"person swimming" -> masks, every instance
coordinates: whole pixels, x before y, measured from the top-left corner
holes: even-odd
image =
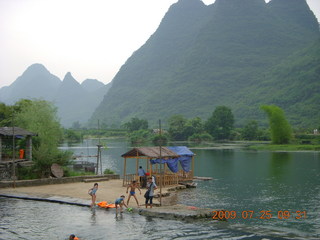
[[[136,188],[140,191],[140,195],[141,195],[141,191],[137,183],[137,181],[133,180],[131,184],[129,185],[128,185],[126,193],[128,193],[128,189],[130,188],[130,193],[127,201],[127,205],[129,205],[129,202],[132,195],[135,199],[138,206],[139,208],[139,203],[137,198],[135,194],[135,190]]]
[[[78,240],[80,239],[73,234],[72,233],[69,237],[69,240]]]

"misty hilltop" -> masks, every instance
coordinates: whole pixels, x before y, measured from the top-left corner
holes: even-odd
[[[91,118],[91,124],[99,120],[106,124],[120,124],[133,117],[145,118],[151,121],[167,118],[175,114],[181,114],[187,117],[209,117],[216,106],[223,105],[230,106],[234,113],[237,123],[241,125],[249,119],[261,120],[265,117],[258,107],[262,104],[275,104],[284,109],[291,123],[297,126],[311,126],[319,123],[320,63],[319,54],[313,54],[319,51],[319,24],[305,0],[271,0],[268,4],[263,0],[217,0],[214,4],[207,6],[200,0],[181,0],[171,6],[155,32],[140,49],[134,52],[121,68],[112,81],[112,86]]]
[[[97,80],[93,79],[87,79],[80,84],[74,79],[70,72],[67,73],[62,81],[57,77],[49,72],[42,64],[33,64],[25,70],[25,72],[13,82],[10,86],[4,87],[0,89],[0,102],[7,104],[13,104],[21,99],[43,99],[51,102],[58,108],[58,116],[62,125],[69,128],[74,122],[78,122],[82,124],[86,123],[91,116],[95,109],[102,100],[108,90],[110,85],[105,85]]]

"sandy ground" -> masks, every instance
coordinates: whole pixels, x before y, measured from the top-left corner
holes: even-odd
[[[7,188],[0,188],[0,194],[27,194],[31,196],[46,197],[53,196],[57,196],[77,198],[87,200],[89,204],[91,201],[91,197],[88,193],[88,190],[93,187],[93,183],[88,183],[81,182],[77,183],[59,184],[36,186],[29,187]],[[122,180],[117,179],[115,180],[104,181],[98,182],[99,186],[97,193],[97,198],[96,202],[106,201],[109,203],[114,203],[115,199],[119,198],[121,195],[125,195],[127,200],[129,195],[126,192],[126,187],[122,187]],[[138,199],[140,205],[144,204],[145,199],[144,196],[146,189],[141,189],[141,194],[136,188],[136,195]],[[129,203],[129,207],[138,207],[135,200],[132,196]],[[168,188],[163,188],[162,193],[166,193]],[[159,188],[155,190],[155,194],[160,193]],[[158,199],[154,199],[154,203],[159,203]],[[163,198],[163,200],[168,201],[168,198]]]

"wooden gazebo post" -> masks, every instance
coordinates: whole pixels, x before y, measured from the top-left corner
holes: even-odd
[[[123,178],[123,186],[125,186],[125,182],[126,170],[126,156],[124,159],[124,165]]]
[[[138,171],[139,159],[139,154],[137,150],[136,166],[136,176],[135,181],[138,175]],[[140,184],[141,184],[141,183],[140,182]]]
[[[192,179],[194,176],[194,154],[192,157]]]

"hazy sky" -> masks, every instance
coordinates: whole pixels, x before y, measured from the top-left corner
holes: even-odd
[[[169,7],[178,0],[0,0],[0,88],[11,84],[29,66],[34,63],[42,63],[53,74],[62,79],[66,73],[70,71],[77,81],[81,82],[88,78],[94,78],[106,83],[110,82],[119,69],[133,52],[145,43],[150,36],[157,28]],[[320,0],[307,0],[311,9],[320,21]],[[202,0],[206,5],[211,4],[215,0]]]

